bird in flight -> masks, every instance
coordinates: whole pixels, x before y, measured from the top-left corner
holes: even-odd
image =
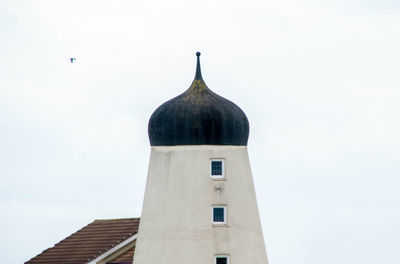
[[[72,63],[77,59],[72,57],[71,57],[70,60],[71,64]]]

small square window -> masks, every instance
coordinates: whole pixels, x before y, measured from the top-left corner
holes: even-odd
[[[216,255],[215,258],[215,264],[229,264],[229,256],[225,255]]]
[[[212,216],[213,224],[225,224],[226,222],[226,206],[213,206],[212,210],[213,215]]]
[[[210,168],[211,172],[210,171],[211,177],[216,178],[223,178],[224,176],[224,164],[223,160],[211,160],[211,164]]]

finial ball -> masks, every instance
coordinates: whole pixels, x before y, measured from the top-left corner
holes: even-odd
[[[196,52],[196,56],[198,56],[198,57],[202,54],[199,52],[200,51]]]

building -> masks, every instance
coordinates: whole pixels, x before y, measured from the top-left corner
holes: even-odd
[[[98,264],[124,263],[119,261],[131,261],[132,256],[135,264],[180,264],[184,263],[199,264],[231,264],[239,263],[268,264],[257,204],[247,148],[249,132],[249,122],[244,112],[232,102],[216,94],[208,88],[202,77],[200,65],[200,53],[198,52],[195,78],[191,85],[185,92],[161,105],[151,116],[148,128],[151,147],[151,154],[142,213],[138,230],[138,220],[97,220],[26,263],[27,264]],[[50,260],[53,262],[44,262],[40,260]]]
[[[220,264],[239,263],[268,264],[247,149],[249,125],[246,115],[237,105],[211,91],[203,81],[200,65],[200,53],[198,52],[195,78],[191,85],[185,92],[161,105],[152,115],[149,122],[149,135],[151,146],[151,154],[144,200],[134,260],[134,264],[164,264],[185,263],[198,264],[211,263]]]
[[[131,264],[133,257],[140,218],[127,218],[124,219],[96,220],[69,236],[52,247],[43,251],[43,252],[26,262],[25,264],[105,264]]]

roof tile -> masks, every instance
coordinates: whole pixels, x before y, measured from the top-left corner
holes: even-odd
[[[139,225],[139,218],[126,218],[124,219],[118,219],[96,220],[76,232],[63,240],[59,242],[52,247],[45,250],[35,257],[24,263],[27,264],[84,264],[94,259],[108,250],[122,242],[133,235],[137,233]],[[120,256],[126,255],[128,251],[132,253],[131,262],[133,257],[133,250],[129,250]]]

